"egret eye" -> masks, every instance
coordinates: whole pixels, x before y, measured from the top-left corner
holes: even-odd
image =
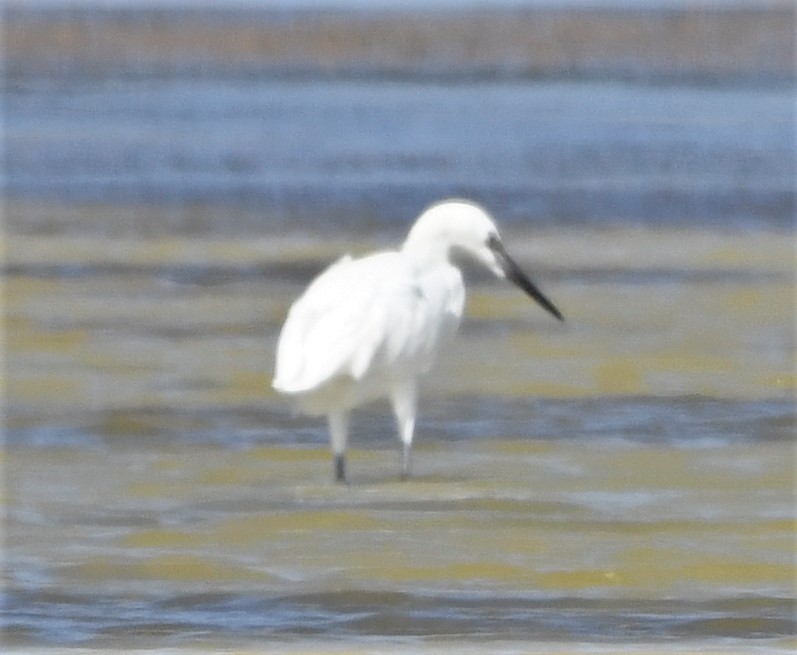
[[[495,251],[501,249],[501,242],[496,232],[492,232],[488,237],[486,243],[487,247],[491,250]]]

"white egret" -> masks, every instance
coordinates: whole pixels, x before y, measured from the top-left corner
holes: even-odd
[[[506,252],[493,221],[483,208],[467,200],[448,200],[431,206],[417,220],[400,250],[380,252],[356,259],[347,255],[321,273],[292,305],[278,340],[273,389],[294,398],[303,412],[328,417],[336,481],[346,481],[345,459],[350,411],[356,406],[381,397],[390,398],[402,444],[402,479],[410,474],[410,455],[415,423],[418,378],[431,369],[440,344],[454,336],[463,312],[465,293],[462,276],[451,255],[462,253],[489,269],[496,277],[514,282],[558,320],[564,320],[560,312],[533,283]]]

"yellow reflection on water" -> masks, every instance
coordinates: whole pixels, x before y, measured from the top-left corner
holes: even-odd
[[[267,438],[239,450],[225,446],[225,430],[284,436],[306,422],[286,423],[284,403],[269,390],[275,337],[289,302],[305,284],[287,264],[334,260],[340,244],[267,243],[248,240],[102,243],[27,237],[13,253],[14,264],[30,270],[6,278],[6,382],[9,426],[33,430],[89,427],[101,446],[6,449],[9,513],[7,544],[24,566],[39,567],[53,588],[150,592],[154,586],[167,594],[225,590],[288,594],[346,589],[523,592],[615,598],[709,598],[760,595],[787,598],[793,591],[795,525],[793,520],[794,446],[784,438],[688,449],[650,439],[650,445],[568,439],[566,420],[550,442],[522,439],[496,420],[489,437],[417,444],[415,479],[399,484],[393,433],[356,446],[351,453],[352,486],[334,486],[326,445],[269,445]],[[518,243],[519,259],[555,273],[537,280],[568,317],[560,327],[517,291],[496,281],[474,283],[462,333],[426,384],[424,403],[450,397],[454,411],[469,399],[656,397],[677,412],[684,397],[742,400],[790,399],[795,391],[792,259],[781,235],[652,234],[633,230],[606,235],[547,234]],[[257,264],[274,273],[185,282],[158,269],[172,263]],[[84,261],[128,264],[127,273],[58,276],[35,268],[46,263]],[[161,439],[211,425],[224,412],[214,429],[218,445]],[[654,429],[639,418],[640,438]],[[261,410],[247,423],[241,416],[254,408]]]
[[[295,593],[344,588],[379,589],[478,590],[599,594],[626,597],[720,597],[742,593],[782,596],[792,590],[795,523],[792,513],[793,447],[785,442],[694,449],[492,439],[418,448],[416,478],[403,484],[396,480],[396,454],[388,451],[353,452],[351,486],[333,486],[326,448],[292,449],[262,446],[254,453],[201,447],[182,453],[149,451],[146,467],[136,450],[98,452],[31,450],[11,451],[10,501],[18,512],[35,507],[38,515],[59,517],[59,522],[11,522],[8,538],[13,549],[28,542],[27,555],[58,563],[48,574],[70,587],[132,589],[157,578],[175,594],[204,589],[256,588],[273,593]],[[33,466],[47,485],[30,476]]]
[[[496,281],[471,285],[463,332],[428,385],[432,392],[567,397],[602,395],[703,395],[728,398],[784,397],[795,392],[793,251],[782,234],[743,235],[679,232],[651,233],[630,229],[625,232],[542,234],[533,239],[512,235],[528,269],[542,264],[573,273],[539,281],[568,317],[565,325],[557,325],[516,289]],[[48,414],[129,405],[192,407],[262,403],[274,399],[269,385],[276,333],[291,300],[308,280],[285,278],[280,266],[306,261],[308,270],[318,270],[348,248],[342,243],[299,242],[286,237],[286,244],[245,240],[115,241],[14,237],[10,263],[24,271],[46,265],[43,276],[14,275],[6,279],[9,395],[12,415],[18,397],[30,405],[36,395]],[[199,285],[158,273],[159,266],[230,266],[232,273]],[[130,272],[58,276],[58,263],[123,267]],[[274,275],[236,277],[235,271],[248,264],[274,268]],[[370,244],[351,247],[357,253]]]

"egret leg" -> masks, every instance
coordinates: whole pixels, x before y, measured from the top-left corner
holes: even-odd
[[[328,420],[331,442],[331,446],[334,458],[334,468],[335,480],[342,483],[346,483],[345,462],[345,455],[347,444],[349,418],[347,413],[343,412],[337,412],[329,415]]]
[[[392,394],[392,402],[398,433],[402,443],[401,480],[409,478],[411,470],[411,450],[414,432],[417,400],[417,389],[415,383],[411,382],[397,387]]]
[[[405,480],[409,479],[411,472],[411,443],[403,443],[402,446],[401,477],[401,480]]]
[[[342,483],[346,483],[345,462],[345,456],[341,454],[342,455],[335,455],[334,460],[335,474],[335,478],[336,482]]]

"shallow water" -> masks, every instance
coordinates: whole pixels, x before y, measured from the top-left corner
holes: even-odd
[[[4,254],[3,633],[5,650],[23,652],[135,650],[293,652],[787,653],[795,648],[795,463],[794,92],[782,37],[757,49],[758,27],[744,11],[713,24],[688,11],[679,21],[655,10],[643,24],[661,38],[645,60],[615,30],[613,37],[632,58],[591,59],[578,35],[607,36],[589,12],[569,17],[572,41],[529,52],[523,29],[510,31],[516,41],[475,40],[470,55],[441,68],[437,54],[397,51],[374,68],[366,53],[376,24],[356,23],[353,43],[328,42],[335,21],[310,32],[327,68],[299,69],[288,48],[265,60],[274,14],[261,15],[251,40],[220,38],[219,19],[247,22],[244,14],[193,14],[190,21],[88,11],[57,13],[50,24],[18,7],[9,71],[5,87]],[[400,484],[397,438],[386,405],[364,407],[354,418],[348,487],[334,486],[324,422],[299,416],[270,390],[274,344],[289,304],[315,274],[342,254],[395,245],[425,203],[453,194],[476,198],[497,214],[509,248],[568,318],[558,325],[517,291],[470,270],[467,314],[460,335],[423,386],[412,480]],[[483,19],[439,15],[445,49]],[[701,40],[701,30],[722,42],[727,62]],[[425,35],[423,20],[397,35]],[[103,53],[110,29],[122,46]],[[606,63],[616,67],[611,81],[599,73]]]
[[[19,215],[11,207],[10,217],[30,230],[122,230],[134,234],[198,233],[251,234],[277,229],[382,230],[405,225],[427,204],[445,196],[466,196],[483,202],[506,222],[525,223],[532,216],[535,226],[620,223],[788,229],[794,219],[795,191],[793,88],[637,86],[608,82],[581,83],[532,81],[468,83],[369,80],[195,79],[98,82],[80,77],[71,85],[55,88],[47,79],[16,82],[7,98],[7,192],[13,197],[31,200],[108,203],[133,206],[158,202],[167,206],[153,225],[137,215],[134,228],[62,212],[48,216]]]
[[[369,648],[385,643],[411,648],[478,648],[478,644],[549,644],[541,647],[687,648],[787,652],[794,634],[794,374],[792,243],[779,234],[612,230],[507,234],[519,258],[569,318],[557,326],[517,291],[474,275],[462,334],[425,386],[412,481],[399,483],[397,442],[386,407],[376,404],[355,416],[349,487],[334,486],[323,424],[297,416],[269,390],[271,352],[286,306],[310,276],[344,247],[294,235],[271,239],[109,240],[99,237],[13,237],[7,265],[6,591],[5,638],[10,646],[179,647]]]

